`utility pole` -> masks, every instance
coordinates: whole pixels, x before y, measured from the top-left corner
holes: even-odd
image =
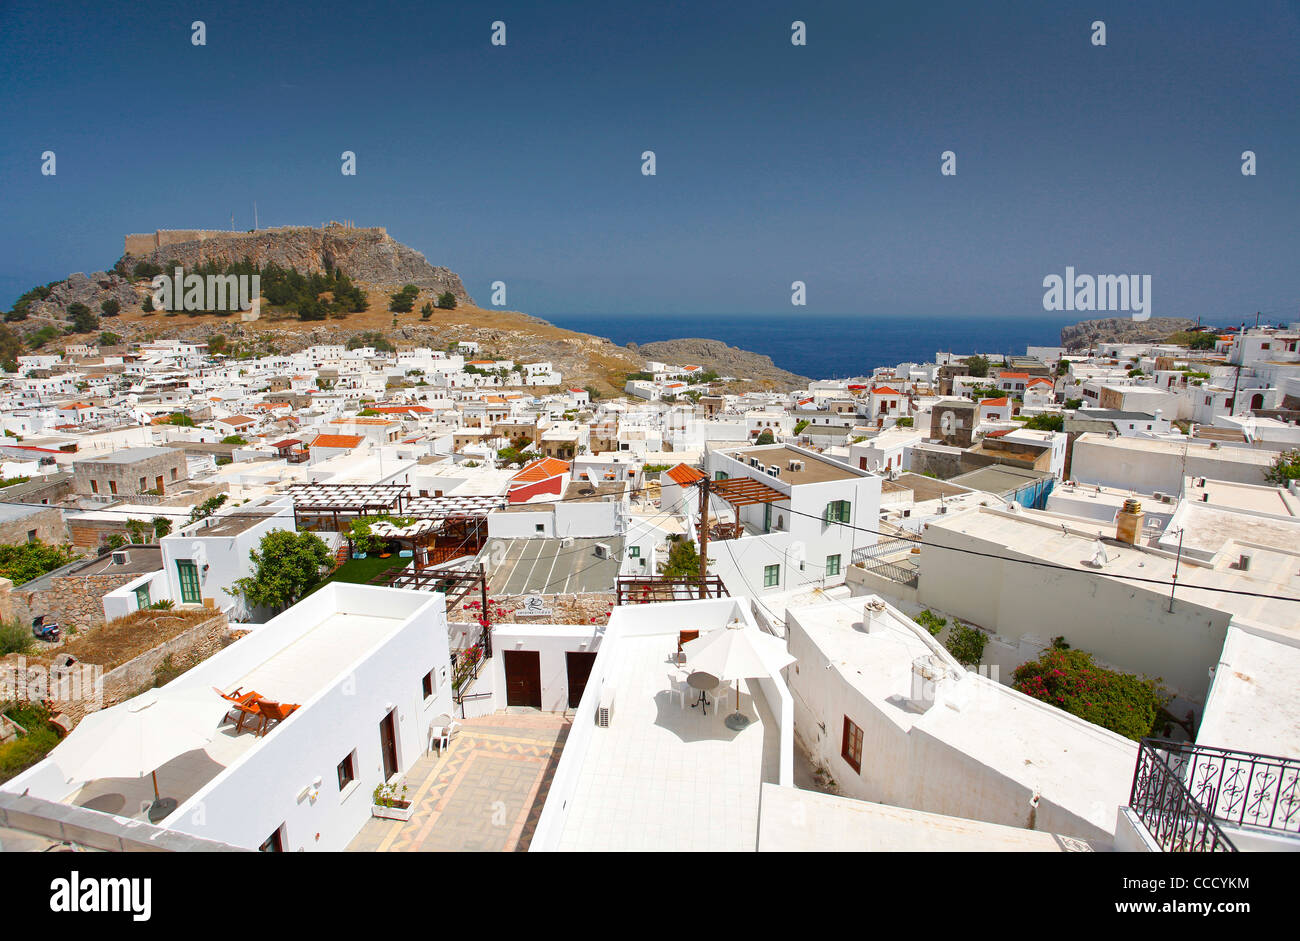
[[[708,520],[710,481],[707,472],[700,485],[700,554],[700,576],[699,599],[707,598],[707,587],[706,583],[707,573]]]
[[[1181,557],[1181,553],[1183,542],[1184,528],[1178,529],[1179,540],[1175,568],[1171,582],[1171,590],[1168,611],[1173,613],[1174,596]]]

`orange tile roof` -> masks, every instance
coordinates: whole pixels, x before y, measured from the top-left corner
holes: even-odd
[[[673,482],[683,486],[688,485],[705,478],[705,474],[698,469],[682,463],[670,469],[666,473]]]
[[[538,482],[558,476],[570,470],[570,464],[564,461],[548,457],[542,458],[527,465],[511,479],[511,482]]]
[[[901,394],[896,390],[887,386],[881,386],[872,390],[872,394],[882,394],[897,395]]]
[[[1004,397],[1000,398],[994,398],[982,400],[978,403],[982,406],[1002,407],[1008,404],[1008,398]]]
[[[349,449],[357,447],[364,440],[362,436],[354,435],[345,435],[323,434],[317,436],[312,443],[312,447],[325,448],[338,448]]]
[[[999,377],[1002,379],[1029,379],[1029,373],[1002,371]]]
[[[1051,386],[1055,384],[1050,379],[1043,377],[1035,377],[1029,381],[1028,385],[1031,386],[1041,384],[1045,384]]]

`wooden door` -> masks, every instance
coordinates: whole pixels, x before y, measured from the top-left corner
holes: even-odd
[[[571,709],[577,707],[585,690],[596,655],[595,652],[571,651],[566,653],[566,662],[568,686],[568,704]]]
[[[519,706],[541,708],[540,655],[539,651],[503,651],[503,659],[506,681],[507,706]]]
[[[394,712],[390,711],[380,723],[380,741],[383,760],[384,780],[387,781],[399,771],[396,743],[395,723]]]

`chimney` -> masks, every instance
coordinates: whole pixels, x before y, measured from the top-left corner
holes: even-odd
[[[1140,502],[1134,499],[1127,499],[1117,516],[1116,529],[1116,538],[1120,541],[1130,544],[1136,544],[1138,537],[1142,530],[1144,517]]]

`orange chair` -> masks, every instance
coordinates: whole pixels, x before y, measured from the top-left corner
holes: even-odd
[[[264,735],[272,723],[280,723],[300,707],[296,704],[283,704],[264,700],[260,700],[255,704],[262,719],[257,733],[259,736]]]

